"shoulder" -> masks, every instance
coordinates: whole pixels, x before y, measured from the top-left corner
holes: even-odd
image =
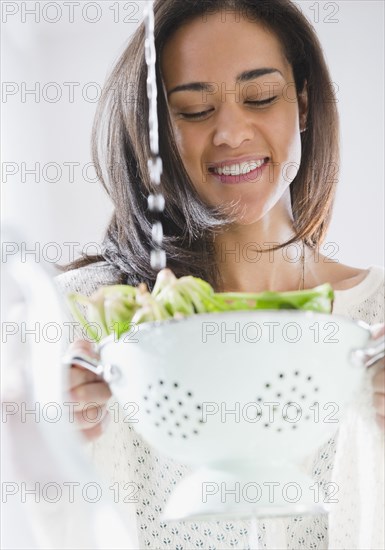
[[[332,261],[321,254],[314,257],[310,256],[310,275],[309,288],[325,282],[330,283],[334,291],[333,313],[347,316],[353,319],[365,321],[369,324],[384,323],[385,277],[385,270],[383,266],[377,265],[372,265],[364,269],[350,266],[336,261]]]
[[[366,270],[366,275],[363,274],[358,278],[359,282],[353,286],[348,286],[344,288],[335,289],[335,311],[346,314],[355,319],[360,319],[365,321],[370,324],[379,323],[384,323],[385,281],[385,270],[383,266],[373,265]]]
[[[354,287],[360,284],[369,275],[370,269],[361,269],[339,264],[339,269],[336,270],[335,275],[335,279],[332,283],[334,290],[346,290]]]
[[[89,295],[102,286],[118,284],[122,284],[122,272],[117,268],[105,261],[100,261],[77,269],[71,270],[56,276],[54,280],[56,286],[61,294],[66,294],[70,292],[77,292],[85,295]]]
[[[332,284],[334,290],[339,291],[348,290],[357,288],[365,294],[365,292],[371,292],[383,290],[385,282],[385,270],[383,266],[373,265],[365,269],[351,267],[343,264],[339,264],[339,269],[335,271],[335,278]]]
[[[311,274],[315,278],[309,282],[319,284],[322,282],[329,282],[335,291],[349,290],[360,285],[365,281],[369,281],[371,285],[379,283],[384,280],[384,275],[385,271],[382,266],[374,265],[364,268],[358,268],[344,264],[334,260],[333,261],[321,254],[310,256],[310,262]]]

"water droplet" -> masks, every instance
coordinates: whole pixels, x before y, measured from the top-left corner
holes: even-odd
[[[165,200],[162,194],[150,194],[147,199],[148,203],[148,207],[150,211],[155,212],[163,212],[165,205]]]
[[[148,168],[151,181],[156,184],[160,184],[160,179],[162,172],[162,161],[161,159],[158,155],[156,158],[152,158],[148,160]]]
[[[152,250],[150,256],[150,262],[152,269],[156,270],[160,270],[165,268],[166,266],[166,254],[164,250]]]
[[[160,246],[161,246],[163,239],[163,228],[161,222],[157,222],[153,224],[152,229],[152,239],[154,243]]]

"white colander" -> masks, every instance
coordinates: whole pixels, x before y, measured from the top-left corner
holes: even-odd
[[[65,358],[67,363],[77,363],[103,376],[126,411],[132,402],[135,413],[130,419],[134,428],[153,448],[193,468],[193,472],[182,480],[169,499],[163,515],[168,519],[182,519],[217,515],[239,517],[254,515],[258,517],[322,512],[327,498],[301,470],[299,464],[335,432],[344,410],[358,388],[365,368],[384,355],[384,340],[373,342],[368,325],[340,316],[293,310],[270,311],[264,310],[195,315],[184,319],[141,324],[117,340],[110,336],[100,343],[101,364],[97,365],[87,357],[73,356]]]

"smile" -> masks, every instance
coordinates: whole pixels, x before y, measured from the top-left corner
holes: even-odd
[[[212,167],[209,168],[209,173],[223,184],[237,184],[249,182],[254,182],[260,178],[264,169],[268,164],[269,158],[262,159],[245,161],[243,162]]]
[[[228,175],[237,176],[250,173],[263,165],[266,161],[266,159],[260,159],[262,160],[250,161],[225,166],[212,168],[212,172],[219,175]]]

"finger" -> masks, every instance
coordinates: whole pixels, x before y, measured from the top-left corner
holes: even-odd
[[[82,408],[82,410],[75,412],[74,417],[76,427],[82,430],[86,430],[91,429],[97,426],[104,419],[108,412],[106,405],[100,405],[94,406],[90,405]]]
[[[97,346],[93,343],[86,340],[80,339],[74,341],[74,342],[70,344],[69,349],[71,351],[82,351],[86,352],[91,355],[98,355],[97,348]]]
[[[89,370],[75,363],[74,362],[72,367],[69,371],[69,387],[72,388],[78,385],[99,380],[102,378]],[[96,361],[100,359],[99,355],[96,350],[93,344],[85,340],[77,340],[69,346],[69,353],[75,355],[84,355]]]
[[[74,356],[79,355],[80,357],[84,356],[90,359],[95,361],[99,361],[100,357],[97,346],[94,344],[85,340],[77,340],[70,345],[68,350],[69,354]],[[74,361],[73,364],[77,364]]]
[[[385,394],[381,393],[375,393],[373,399],[373,403],[377,413],[383,416],[385,416]]]
[[[376,422],[380,429],[384,432],[385,432],[385,417],[377,414],[376,417]]]
[[[73,365],[69,370],[68,376],[69,378],[68,382],[69,386],[69,390],[77,386],[102,380],[101,377],[90,371],[84,368]]]
[[[369,366],[365,367],[374,371],[375,372],[379,370],[377,369],[383,370],[385,367],[385,361],[384,357],[380,357],[382,358],[378,359],[368,367]],[[367,366],[367,363],[366,364]]]
[[[83,430],[81,432],[83,436],[86,440],[91,441],[99,437],[104,433],[110,422],[110,415],[108,412],[100,423],[93,427],[89,429]]]
[[[381,323],[377,323],[379,324],[375,324],[369,327],[370,329],[371,335],[373,339],[376,339],[380,337],[385,334],[385,324]]]
[[[107,384],[103,382],[94,382],[92,383],[84,384],[75,387],[71,389],[70,393],[71,399],[77,403],[75,410],[79,410],[80,409],[91,402],[102,404],[106,403],[112,395],[110,390]]]
[[[384,393],[385,391],[385,369],[383,368],[377,372],[373,377],[372,381],[372,385],[374,389],[374,391],[380,393]]]

